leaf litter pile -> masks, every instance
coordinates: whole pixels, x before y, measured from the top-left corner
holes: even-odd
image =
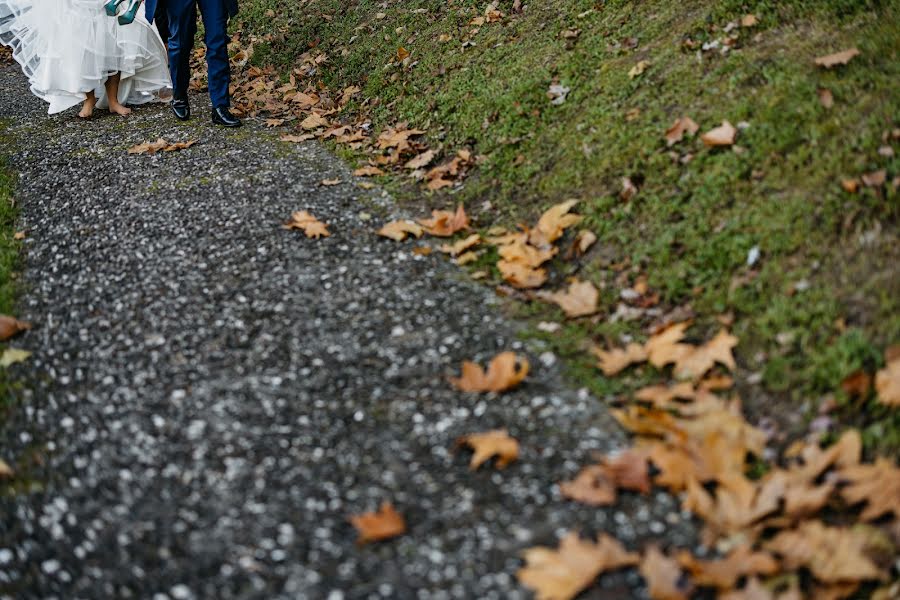
[[[607,534],[591,540],[570,531],[555,548],[537,547],[525,550],[518,580],[543,600],[570,599],[594,585],[604,572],[633,567],[644,577],[651,598],[662,600],[711,597],[733,600],[841,599],[861,594],[882,600],[898,597],[896,556],[900,538],[900,470],[893,459],[880,457],[864,462],[859,432],[850,429],[831,445],[799,440],[773,459],[766,434],[745,420],[730,372],[736,367],[732,352],[739,340],[725,328],[702,342],[688,342],[691,321],[675,319],[651,333],[645,342],[594,348],[598,371],[611,378],[645,362],[656,368],[661,380],[623,399],[612,414],[634,437],[632,447],[583,467],[573,480],[558,483],[563,498],[591,506],[613,506],[623,493],[646,494],[657,487],[681,496],[683,507],[703,521],[705,556],[696,556],[689,550],[653,544],[632,551]],[[294,128],[279,138],[287,144],[326,139],[369,157],[353,171],[356,177],[377,177],[390,173],[407,175],[431,192],[456,186],[483,160],[467,149],[428,148],[424,130],[400,122],[377,133],[367,115],[370,107],[357,86],[331,91],[316,76],[329,55],[315,48],[304,54],[285,82],[274,69],[247,66],[257,39],[242,40],[238,34],[230,48],[235,69],[234,102],[238,114],[266,117],[266,126]],[[387,222],[377,233],[396,242],[428,236],[457,239],[439,247],[460,266],[497,254],[493,267],[506,284],[497,291],[555,304],[571,319],[590,317],[599,311],[600,293],[590,281],[572,279],[555,291],[541,290],[550,280],[549,263],[562,255],[569,259],[583,255],[598,238],[588,230],[577,231],[571,244],[561,245],[563,236],[581,222],[574,200],[552,206],[531,226],[473,232],[462,204],[454,211],[435,210],[429,218]],[[486,367],[467,361],[451,384],[462,392],[498,394],[526,383],[528,360],[508,352],[496,356]],[[736,143],[745,123],[732,124],[726,119],[702,126],[685,114],[661,134],[669,148],[697,134],[707,148],[740,150]],[[507,467],[518,459],[519,443],[504,429],[463,435],[456,447],[472,449],[471,467],[474,471],[492,460],[496,468]],[[389,502],[376,511],[350,517],[362,543],[384,541],[407,532],[405,520]],[[884,368],[865,383],[885,406],[900,406],[900,348],[886,351]],[[625,311],[653,306],[659,299],[640,278],[627,291]],[[303,210],[284,225],[314,238],[328,236],[327,226]],[[860,53],[854,48],[815,60],[823,70],[846,64]],[[847,191],[884,184],[882,173],[873,173],[840,183]],[[505,18],[496,1],[470,26],[488,26]],[[416,58],[402,46],[390,60],[396,68],[411,68]],[[555,82],[547,93],[550,103],[564,104],[570,89]],[[627,177],[622,179],[622,200],[629,200],[640,186]],[[636,79],[654,65],[642,60],[628,74]],[[818,90],[823,105],[833,102],[829,90]],[[203,89],[202,70],[197,70],[192,87]],[[753,27],[756,18],[747,14],[740,26]]]

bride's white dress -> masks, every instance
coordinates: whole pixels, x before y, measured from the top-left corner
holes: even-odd
[[[111,74],[122,73],[118,100],[124,104],[140,104],[159,99],[171,86],[165,47],[156,29],[145,19],[143,6],[133,24],[119,25],[116,19],[107,15],[103,9],[104,0],[0,0],[0,42],[9,46],[28,79],[33,93],[49,103],[49,113],[57,113],[83,102],[87,92],[94,91],[101,109],[107,105],[104,83]]]

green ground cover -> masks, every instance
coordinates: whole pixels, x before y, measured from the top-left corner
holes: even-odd
[[[900,125],[898,3],[871,0],[767,1],[591,1],[523,2],[519,13],[511,0],[495,3],[504,16],[497,22],[474,26],[471,19],[484,15],[486,3],[460,0],[355,1],[321,0],[286,6],[274,0],[246,0],[236,27],[244,37],[257,36],[252,61],[287,74],[298,57],[312,48],[329,54],[318,75],[326,86],[360,85],[376,129],[402,122],[428,130],[428,144],[449,154],[464,147],[485,158],[475,173],[453,193],[428,194],[401,178],[389,177],[383,182],[409,205],[447,206],[462,200],[481,227],[530,221],[549,204],[574,197],[600,241],[581,262],[557,261],[555,284],[573,273],[602,287],[605,311],[614,312],[621,289],[644,275],[666,311],[690,305],[700,340],[720,326],[716,318],[732,314],[744,378],[759,383],[740,387],[752,415],[813,414],[821,399],[835,394],[838,421],[862,427],[868,444],[900,451],[900,415],[869,400],[850,400],[839,390],[842,379],[857,369],[876,370],[885,347],[900,342],[900,247],[897,230],[900,202],[890,179],[900,174],[893,131]],[[568,360],[573,375],[603,397],[625,391],[653,378],[647,368],[613,380],[602,377],[585,346],[618,342],[623,334],[644,338],[646,322],[615,322],[603,318],[567,322],[561,335],[534,332]],[[697,137],[668,148],[662,134],[675,118],[690,115],[706,131],[725,120],[742,125],[735,150],[707,150]],[[848,194],[839,182],[883,168],[889,184]],[[828,70],[815,67],[814,58],[854,46],[862,53],[846,66]],[[535,320],[562,317],[552,307],[535,303],[517,309]],[[546,90],[555,82],[571,89],[564,104],[551,105]],[[628,201],[620,196],[623,176],[637,184],[638,193]],[[392,59],[400,46],[411,52],[411,64],[403,68]],[[759,18],[755,27],[727,27],[749,13]],[[830,90],[835,104],[827,109],[818,98],[820,89]],[[642,60],[650,65],[634,78],[628,72]],[[747,267],[748,253],[758,248],[759,262]],[[361,159],[351,151],[336,149],[352,162]],[[736,38],[730,51],[721,51],[728,36]]]

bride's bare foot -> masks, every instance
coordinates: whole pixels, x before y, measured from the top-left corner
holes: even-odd
[[[92,94],[85,99],[82,108],[78,114],[79,117],[83,119],[89,119],[92,117],[95,105],[97,101],[95,96]]]
[[[109,108],[109,112],[122,116],[127,116],[131,114],[132,110],[121,104],[117,102],[115,103],[110,103]]]

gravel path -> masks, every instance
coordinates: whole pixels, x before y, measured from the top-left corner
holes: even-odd
[[[2,499],[0,529],[0,590],[15,598],[331,598],[528,598],[514,580],[523,547],[552,543],[568,529],[610,532],[634,547],[665,534],[665,542],[690,540],[692,529],[668,495],[630,496],[612,510],[593,510],[562,501],[554,484],[576,472],[595,453],[621,447],[625,440],[599,401],[564,384],[552,357],[518,343],[514,324],[504,320],[491,291],[468,281],[441,256],[422,256],[372,233],[392,209],[386,194],[359,189],[346,166],[317,144],[287,145],[256,124],[230,132],[207,125],[208,108],[195,97],[195,121],[178,125],[163,106],[141,107],[126,121],[102,113],[91,123],[78,122],[72,114],[48,118],[41,103],[29,95],[19,72],[0,68],[0,110],[12,166],[20,175],[21,229],[27,230],[25,284],[20,315],[37,326],[15,343],[36,353],[26,365],[14,369],[33,389],[3,425],[2,453],[9,462],[33,461],[33,491]],[[534,369],[523,389],[501,397],[456,393],[445,380],[465,358],[484,359],[511,347],[530,353]],[[522,444],[520,460],[505,470],[468,470],[469,453],[452,451],[458,435],[505,426]],[[407,518],[409,534],[390,542],[360,547],[346,516],[374,508],[390,499]],[[306,208],[330,224],[334,236],[316,242],[279,227],[292,211]],[[605,577],[585,598],[643,597],[640,578],[633,572]],[[125,148],[161,136],[174,141],[199,139],[189,151],[127,157]],[[344,181],[334,188],[318,185],[328,177]]]

